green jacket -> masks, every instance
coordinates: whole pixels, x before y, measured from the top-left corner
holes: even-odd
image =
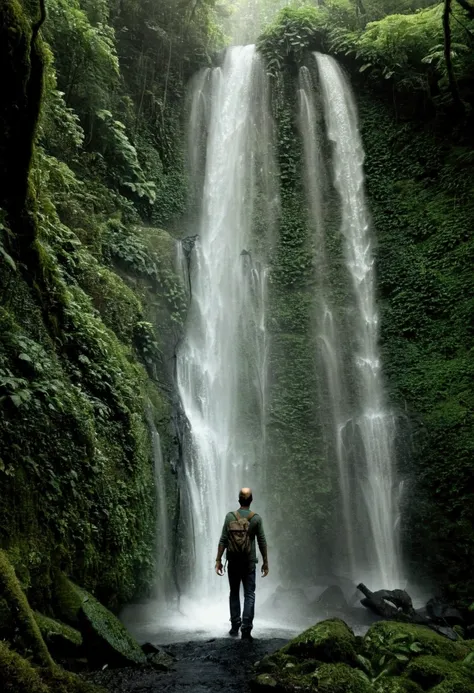
[[[263,526],[262,518],[258,514],[254,514],[250,521],[249,530],[248,530],[251,540],[251,547],[250,562],[258,563],[257,555],[256,551],[255,538],[257,539],[258,545],[261,552],[266,548],[267,544]],[[234,512],[229,512],[226,516],[219,543],[227,549],[228,545],[228,527],[229,523],[235,520]],[[240,517],[245,518],[250,514],[250,510],[239,509],[238,512]]]

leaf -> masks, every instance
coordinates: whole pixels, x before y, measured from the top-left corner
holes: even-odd
[[[4,249],[0,244],[0,254],[11,268],[15,271],[17,270],[16,264],[13,259]]]
[[[20,407],[22,403],[22,400],[20,396],[16,394],[12,394],[14,395],[10,395],[10,398],[13,403],[16,407]]]
[[[21,360],[32,363],[32,361],[31,357],[27,354],[26,353],[22,353],[17,357]]]
[[[372,66],[372,63],[366,63],[360,67],[359,72],[361,72],[361,73],[365,71],[370,67]]]
[[[405,655],[397,653],[396,652],[395,657],[396,659],[401,662],[405,662],[409,661],[409,657]]]
[[[420,642],[415,642],[411,644],[409,649],[412,652],[418,653],[423,651],[423,648]]]

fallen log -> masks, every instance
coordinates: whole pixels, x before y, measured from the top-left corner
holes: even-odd
[[[406,591],[398,589],[394,590],[380,590],[373,592],[366,587],[362,582],[356,588],[364,594],[364,599],[361,600],[361,604],[385,620],[392,620],[417,624],[426,626],[452,640],[457,640],[459,635],[451,628],[434,623],[433,620],[415,611],[411,598]]]

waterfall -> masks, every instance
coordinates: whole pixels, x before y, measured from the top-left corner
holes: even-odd
[[[315,325],[318,348],[318,370],[325,382],[325,388],[320,391],[321,409],[330,411],[330,434],[323,428],[327,442],[327,454],[336,456],[342,503],[340,519],[342,526],[337,549],[337,571],[348,572],[353,578],[357,579],[354,550],[356,538],[353,534],[355,530],[350,511],[350,489],[349,484],[347,450],[342,441],[340,433],[349,417],[350,406],[345,395],[347,388],[344,376],[344,364],[340,337],[341,315],[336,315],[329,278],[330,266],[327,249],[326,222],[324,199],[327,188],[323,152],[323,133],[319,124],[320,114],[316,104],[316,93],[310,69],[303,66],[299,73],[299,128],[303,143],[304,176],[306,195],[308,203],[308,220],[314,241],[317,290],[315,298]]]
[[[341,229],[347,271],[351,279],[354,305],[347,313],[349,332],[338,330],[331,306],[325,302],[325,289],[323,284],[320,300],[320,323],[322,347],[334,424],[334,447],[338,461],[344,532],[351,564],[352,578],[370,580],[375,589],[400,587],[401,563],[396,525],[397,515],[397,484],[394,455],[395,420],[385,401],[378,341],[378,317],[375,296],[373,241],[364,192],[363,148],[358,128],[357,112],[349,85],[336,61],[329,56],[316,53],[315,57],[319,74],[327,136],[332,145],[332,165],[334,185],[340,197]],[[311,169],[312,186],[317,191],[321,167],[313,151],[317,135],[312,124],[316,121],[314,99],[304,87],[306,102],[301,109],[307,112],[305,127],[308,131],[305,143],[307,172]],[[325,253],[321,215],[318,204],[311,204],[311,214],[315,219],[321,253]],[[349,343],[349,379],[353,392],[352,398],[344,380],[342,350]]]
[[[147,410],[147,420],[151,436],[157,504],[156,533],[156,548],[157,564],[155,573],[154,596],[158,602],[162,603],[166,602],[166,588],[169,583],[169,576],[171,564],[172,539],[170,531],[165,470],[160,436],[153,420],[151,405]]]
[[[177,354],[177,378],[179,393],[188,424],[182,474],[183,510],[187,516],[185,530],[188,550],[194,555],[190,581],[193,593],[202,596],[216,593],[217,585],[226,590],[225,581],[216,582],[213,572],[215,555],[225,513],[237,507],[238,489],[243,486],[253,486],[257,499],[264,468],[264,428],[267,380],[266,370],[268,347],[265,312],[267,276],[262,240],[255,237],[255,218],[275,203],[268,190],[269,167],[263,164],[271,158],[270,127],[267,104],[268,88],[264,72],[254,46],[230,48],[226,53],[224,64],[194,82],[189,134],[192,187],[202,181],[198,235],[190,256],[191,301],[184,340]],[[197,170],[200,158],[194,144],[202,139],[203,120],[207,120],[207,144],[203,171]],[[210,110],[208,115],[199,115],[204,89]],[[257,189],[262,190],[266,201],[263,207],[257,199]]]

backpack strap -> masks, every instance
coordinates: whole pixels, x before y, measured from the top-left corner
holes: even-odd
[[[237,521],[240,519],[240,516],[238,511],[234,511],[233,513]]]
[[[256,513],[252,511],[251,510],[247,519],[250,521],[256,514]]]

